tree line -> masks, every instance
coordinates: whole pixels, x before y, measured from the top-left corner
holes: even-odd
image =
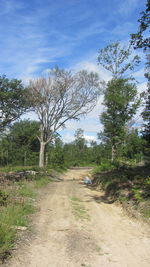
[[[45,164],[50,167],[60,167],[60,168],[72,166],[92,166],[104,164],[111,161],[111,144],[108,142],[100,142],[92,141],[88,142],[85,137],[83,129],[80,128],[75,131],[74,136],[74,140],[69,143],[63,143],[60,136],[56,134],[52,142],[48,143],[46,148],[45,159]],[[39,122],[27,120],[16,122],[10,127],[9,132],[5,133],[1,139],[0,144],[0,166],[34,166],[38,163],[40,144],[37,138],[37,136],[39,129]],[[139,135],[137,130],[133,129],[132,130],[128,130],[128,134],[126,135],[126,139],[124,139],[124,145],[120,146],[117,152],[120,160],[124,161],[133,162],[139,162],[143,160],[144,152],[144,142],[143,138]]]

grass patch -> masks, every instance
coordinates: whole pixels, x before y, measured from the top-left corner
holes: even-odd
[[[73,201],[82,202],[82,200],[77,197],[74,196],[70,199]]]
[[[0,260],[2,261],[10,254],[9,250],[10,251],[14,244],[14,242],[16,235],[16,229],[11,229],[9,225],[1,225],[0,223]]]
[[[33,204],[26,202],[23,204],[10,205],[1,210],[2,211],[0,221],[2,225],[19,226],[27,226],[27,224],[28,220],[26,215],[31,214],[34,210]]]
[[[1,209],[0,224],[0,258],[1,260],[4,259],[9,252],[12,247],[13,247],[16,237],[17,230],[17,226],[27,226],[29,218],[28,217],[29,214],[33,213],[35,209],[30,203],[27,202],[22,205],[18,204],[19,205],[10,205]]]
[[[21,187],[18,191],[17,189],[17,196],[27,197],[29,198],[33,198],[37,195],[36,194],[33,189],[33,186],[32,185],[28,183],[24,183],[24,185],[23,183]]]
[[[143,214],[145,217],[149,219],[150,217],[150,209],[148,209],[144,211]]]
[[[76,218],[79,219],[88,219],[90,218],[88,212],[87,214],[87,210],[83,204],[82,202],[81,204],[82,200],[74,196],[71,198],[71,200],[73,209],[73,213]]]
[[[37,189],[47,185],[49,183],[53,181],[49,178],[45,176],[46,177],[40,177],[38,180],[37,178],[35,182],[34,183],[34,187],[37,188]]]

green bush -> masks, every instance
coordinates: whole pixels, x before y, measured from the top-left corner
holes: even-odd
[[[109,171],[114,169],[114,166],[111,162],[107,161],[109,162],[105,162],[101,163],[101,165],[94,168],[93,173],[94,174],[100,173],[104,171]]]

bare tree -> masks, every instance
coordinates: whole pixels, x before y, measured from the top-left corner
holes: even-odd
[[[50,71],[49,78],[40,78],[36,80],[31,80],[30,83],[29,98],[34,110],[38,116],[40,123],[39,135],[38,137],[40,144],[39,167],[44,167],[44,161],[45,147],[53,138],[58,129],[65,126],[66,122],[71,119],[79,119],[80,116],[86,114],[92,110],[96,104],[97,99],[100,92],[100,84],[99,79],[97,74],[93,73],[89,73],[89,74],[85,71],[81,71],[75,74],[73,74],[69,71],[62,70],[58,68]]]

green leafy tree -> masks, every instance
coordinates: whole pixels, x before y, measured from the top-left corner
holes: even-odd
[[[127,47],[121,46],[122,45],[118,42],[116,42],[111,44],[110,44],[105,47],[102,49],[100,49],[98,57],[98,64],[103,66],[106,70],[110,71],[114,79],[115,78],[120,78],[127,73],[129,76],[129,71],[133,71],[135,66],[139,63],[139,56],[135,55],[136,56],[132,56],[132,51],[131,47]]]
[[[74,147],[73,154],[74,162],[78,165],[84,164],[86,162],[87,150],[87,142],[85,138],[84,137],[84,130],[80,128],[78,128],[75,132],[74,136],[75,138],[74,143],[73,141]]]
[[[64,156],[65,164],[69,166],[75,166],[77,161],[76,159],[76,155],[75,151],[76,153],[76,148],[74,143],[72,142],[73,143],[68,143],[64,144],[63,151]]]
[[[104,104],[106,109],[102,114],[100,118],[102,123],[104,127],[103,136],[103,140],[106,142],[110,143],[112,148],[112,161],[113,161],[117,151],[117,147],[121,145],[125,139],[126,130],[125,127],[127,122],[132,119],[133,115],[135,114],[140,103],[140,99],[137,96],[137,89],[135,84],[133,83],[129,83],[127,79],[123,79],[121,78],[115,79],[115,78],[108,82],[106,90],[104,94],[104,100],[103,104]]]
[[[26,112],[29,107],[29,103],[27,102],[26,93],[26,89],[23,85],[21,81],[16,79],[9,79],[5,76],[0,76],[0,131],[4,130],[6,126],[7,126],[13,121],[14,121],[19,118],[22,114]]]
[[[146,53],[146,64],[145,77],[146,77],[148,81],[147,88],[147,92],[146,97],[145,106],[144,110],[142,114],[144,122],[144,127],[143,134],[144,138],[147,142],[145,151],[147,156],[150,155],[150,56],[149,52],[150,46],[150,39],[148,31],[149,31],[150,23],[150,0],[147,0],[146,2],[146,6],[145,11],[141,12],[141,18],[138,20],[139,24],[139,29],[137,33],[135,34],[131,34],[131,43],[134,47],[134,49],[139,49],[139,48],[143,49]]]
[[[104,142],[109,144],[112,148],[112,159],[113,161],[116,154],[117,148],[123,141],[125,137],[125,126],[127,122],[131,119],[136,112],[137,108],[139,105],[139,100],[137,97],[137,89],[135,84],[128,81],[132,78],[131,73],[134,69],[139,63],[139,58],[137,55],[133,56],[131,47],[126,47],[122,46],[118,41],[107,46],[99,51],[98,60],[98,64],[102,65],[105,69],[111,72],[113,79],[107,83],[104,94],[104,104],[107,110],[101,114],[101,121],[104,126],[104,132],[100,134]]]
[[[52,167],[55,166],[60,167],[64,167],[65,163],[64,157],[63,144],[62,140],[61,139],[59,134],[55,134],[55,138],[53,142],[47,146],[48,157],[46,161],[47,165],[52,166]]]

